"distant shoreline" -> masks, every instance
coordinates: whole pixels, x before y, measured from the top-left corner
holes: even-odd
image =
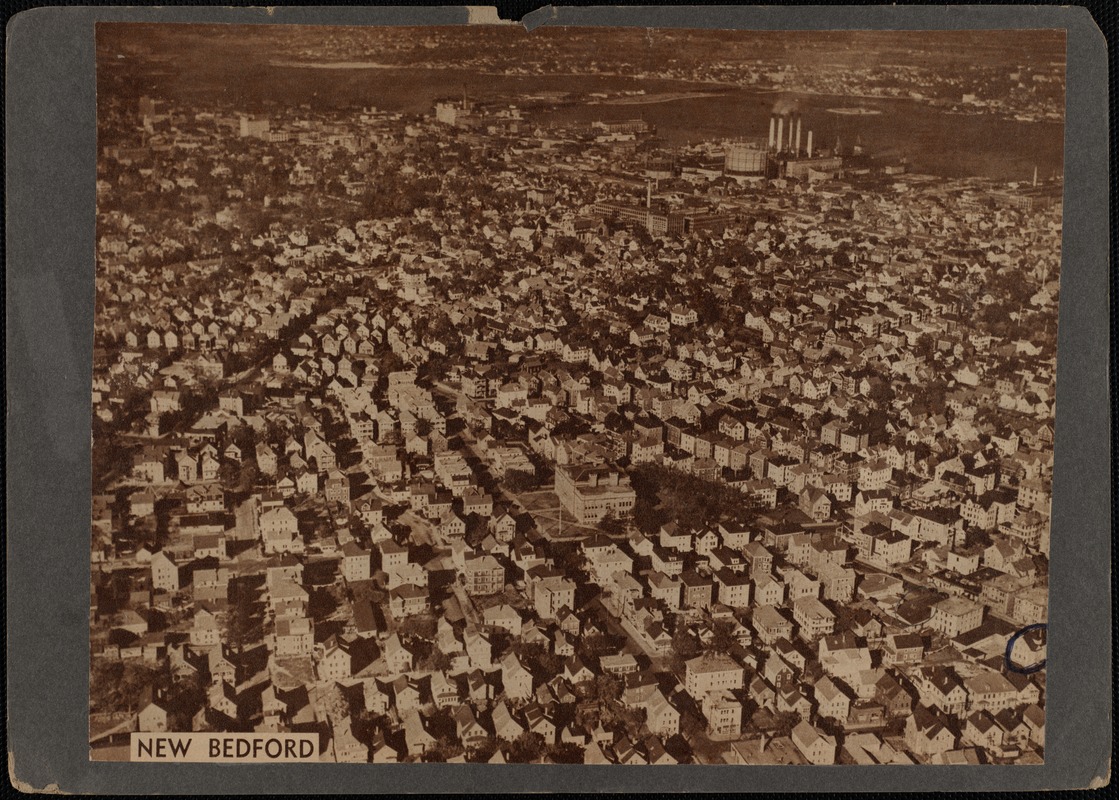
[[[860,107],[841,107],[837,108],[830,108],[826,109],[827,112],[840,115],[855,116],[865,116],[880,115],[884,112],[878,109],[871,109]]]
[[[842,92],[813,90],[765,84],[753,85],[727,81],[627,76],[615,73],[556,72],[550,76],[595,79],[622,78],[639,81],[646,80],[684,84],[693,88],[640,95],[589,100],[584,96],[575,101],[594,106],[624,106],[653,105],[715,97],[737,91],[743,91],[758,95],[784,95],[793,98],[834,98],[837,102],[910,103],[926,108],[938,108],[929,99],[862,92]],[[443,72],[454,68],[432,64],[391,64],[368,61],[299,61],[287,59],[269,59],[267,64],[279,68],[327,70],[397,70],[403,72]],[[988,118],[1023,124],[1063,124],[1063,121],[1040,118],[1020,119],[1010,113],[978,109],[939,109],[942,113],[978,118]],[[847,117],[876,116],[884,113],[880,109],[838,105],[825,109],[828,113]],[[521,79],[529,79],[542,76],[475,69],[468,70],[479,76]]]
[[[642,105],[655,104],[693,99],[703,99],[720,95],[726,92],[696,91],[690,92],[670,92],[595,100],[587,101],[588,105]]]

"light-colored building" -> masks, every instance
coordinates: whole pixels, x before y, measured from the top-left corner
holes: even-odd
[[[994,714],[1018,704],[1018,691],[1014,684],[1010,682],[1005,675],[992,671],[988,671],[968,677],[963,680],[967,694],[969,711],[987,711]]]
[[[542,579],[536,583],[534,591],[534,603],[538,617],[544,619],[554,619],[562,608],[574,609],[576,585],[570,580],[556,576]]]
[[[745,673],[744,668],[728,656],[720,654],[705,654],[686,661],[685,689],[695,699],[701,699],[709,692],[720,690],[736,690],[744,687]]]
[[[275,655],[282,657],[303,656],[311,654],[314,646],[314,628],[312,619],[301,617],[280,618],[276,622],[274,651]]]
[[[835,616],[820,600],[812,596],[803,596],[797,598],[793,603],[793,618],[799,627],[798,635],[808,641],[813,641],[822,636],[832,633],[835,626]]]
[[[581,524],[591,524],[601,521],[608,513],[620,518],[631,513],[636,497],[627,477],[617,469],[599,465],[560,465],[555,470],[555,491],[565,509]]]
[[[371,571],[370,552],[351,540],[342,547],[341,573],[347,582],[364,581],[370,578]]]
[[[465,589],[468,594],[477,596],[495,594],[503,590],[505,579],[505,572],[503,567],[494,556],[487,554],[472,556],[466,556],[463,572],[465,584]]]
[[[743,711],[743,704],[728,688],[708,692],[702,697],[701,708],[707,720],[707,730],[710,737],[714,739],[725,739],[736,738],[741,734]]]
[[[834,738],[819,732],[809,723],[802,721],[794,727],[791,736],[793,742],[797,749],[810,764],[817,765],[835,765],[838,748]]]
[[[929,626],[948,637],[953,638],[979,627],[983,620],[984,606],[960,597],[950,597],[933,606]]]

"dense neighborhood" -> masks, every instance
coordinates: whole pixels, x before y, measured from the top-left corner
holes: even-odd
[[[1040,764],[1044,751],[1045,660],[1061,211],[1059,184],[921,175],[842,143],[783,142],[772,126],[757,169],[731,169],[732,144],[712,140],[666,151],[643,121],[540,124],[511,97],[499,103],[449,96],[423,114],[294,106],[256,114],[219,100],[187,108],[161,98],[99,96],[99,128],[91,603],[90,747],[94,758],[115,758],[133,731],[282,731],[319,733],[323,761],[629,764]]]

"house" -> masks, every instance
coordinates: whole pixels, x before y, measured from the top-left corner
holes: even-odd
[[[683,601],[684,607],[689,608],[705,609],[710,607],[714,599],[714,583],[711,578],[703,576],[692,570],[682,572],[680,578],[683,585]]]
[[[205,608],[200,607],[195,612],[192,626],[190,630],[190,643],[195,646],[204,647],[219,645],[221,641],[221,628],[214,614]]]
[[[970,711],[985,711],[995,714],[1019,704],[1018,688],[1003,673],[992,671],[985,671],[967,677],[962,681],[967,694],[968,707]]]
[[[668,752],[656,736],[648,736],[643,739],[641,744],[645,754],[646,762],[651,765],[669,765],[678,763],[677,759]]]
[[[1029,732],[1029,739],[1032,744],[1039,748],[1044,748],[1045,742],[1045,717],[1044,710],[1036,704],[1032,704],[1025,708],[1022,714],[1023,721]]]
[[[488,637],[467,629],[463,637],[465,650],[471,664],[478,668],[489,669],[492,665],[492,645]]]
[[[525,707],[523,711],[526,729],[541,736],[547,745],[555,744],[556,738],[556,727],[553,717],[538,703],[532,703]]]
[[[820,639],[818,647],[818,658],[825,673],[849,682],[853,676],[872,668],[872,656],[868,646],[848,630],[840,633],[826,636]]]
[[[984,606],[961,597],[950,597],[935,604],[932,608],[932,613],[929,623],[930,627],[948,637],[953,638],[977,628],[983,622]]]
[[[522,628],[522,618],[515,608],[507,604],[503,603],[496,606],[491,606],[483,611],[483,621],[486,626],[501,628],[510,632],[515,636],[519,636]]]
[[[936,715],[932,710],[921,704],[914,709],[913,713],[905,722],[905,737],[906,747],[915,755],[926,758],[952,750],[956,744],[956,736]]]
[[[400,675],[391,681],[389,685],[397,712],[402,715],[406,714],[421,707],[423,703],[423,696],[420,683],[415,679],[407,675]]]
[[[273,646],[274,654],[278,657],[297,657],[310,655],[313,651],[314,645],[314,627],[313,620],[305,617],[289,617],[276,620],[273,638]]]
[[[460,688],[458,682],[442,671],[436,671],[431,674],[430,689],[433,703],[440,709],[457,706],[461,701]]]
[[[643,755],[634,745],[628,736],[622,735],[615,742],[612,748],[615,758],[618,764],[629,765],[642,765],[647,763]]]
[[[231,720],[238,721],[241,716],[241,699],[235,686],[226,680],[211,685],[208,694],[208,705],[211,710]]]
[[[290,553],[303,553],[304,545],[302,538],[299,534],[298,521],[293,512],[285,506],[279,506],[262,512],[257,520],[265,554]]]
[[[451,539],[465,536],[467,529],[467,524],[463,518],[452,512],[445,516],[439,526],[440,533],[444,538]]]
[[[384,504],[380,499],[370,494],[358,499],[354,504],[357,515],[365,525],[371,528],[381,525],[383,521],[383,512]],[[316,488],[317,486],[317,475],[316,477]]]
[[[409,671],[414,667],[414,654],[404,646],[397,634],[393,633],[385,642],[383,650],[383,658],[392,673],[401,673]]]
[[[916,683],[922,704],[937,708],[950,715],[959,716],[964,713],[967,703],[967,690],[953,670],[947,667],[933,666],[922,668],[916,677]]]
[[[599,664],[603,673],[613,675],[624,675],[631,674],[638,671],[639,665],[636,659],[632,654],[626,653],[620,653],[618,654],[604,654],[599,657]]]
[[[779,639],[791,639],[793,628],[793,623],[786,619],[778,609],[771,605],[761,605],[755,609],[753,617],[753,625],[759,639],[765,644],[772,645]]]
[[[412,583],[405,583],[391,589],[389,593],[390,610],[395,617],[402,618],[426,612],[429,600],[429,594],[427,589]]]
[[[369,648],[367,641],[359,638],[353,640],[339,637],[331,637],[325,644],[323,652],[317,659],[316,670],[320,680],[338,681],[347,680],[353,677],[372,661],[372,653]]]
[[[459,742],[467,749],[477,746],[489,738],[489,733],[479,722],[472,708],[468,705],[463,704],[458,706],[453,713],[453,717]]]
[[[807,722],[801,721],[792,729],[791,738],[794,746],[809,763],[815,765],[830,765],[835,764],[838,753],[838,748],[834,738],[821,733]]]
[[[384,733],[378,731],[373,735],[373,739],[369,744],[369,760],[376,764],[394,764],[398,762],[401,755],[391,746],[386,742]]]
[[[563,608],[572,609],[575,605],[575,594],[576,586],[574,582],[558,576],[550,576],[536,581],[533,588],[533,596],[536,613],[542,619],[555,619]]]
[[[524,726],[515,719],[509,710],[508,705],[503,701],[499,701],[494,707],[491,716],[495,737],[511,742],[518,738],[525,730]]]
[[[348,582],[364,581],[370,579],[371,571],[370,553],[355,541],[351,540],[342,545],[341,573],[344,579]]]
[[[767,607],[777,606],[785,600],[785,584],[766,572],[762,574],[756,574],[754,578],[753,591],[754,600],[757,605]]]
[[[774,709],[776,705],[776,691],[764,678],[759,675],[754,678],[751,682],[748,691],[750,698],[761,708]]]
[[[505,581],[505,573],[504,568],[493,555],[486,554],[468,555],[464,560],[463,573],[465,591],[472,596],[492,595],[500,592],[504,589]]]
[[[685,667],[685,689],[692,698],[700,699],[708,692],[724,689],[736,690],[744,688],[745,672],[742,666],[728,656],[715,653],[709,653],[687,660]]]
[[[215,484],[203,484],[189,487],[184,494],[186,510],[188,514],[199,514],[213,512],[222,512],[225,508],[224,493],[221,487]]]
[[[493,687],[485,674],[480,669],[474,669],[466,675],[467,686],[469,698],[472,703],[478,704],[486,702],[494,697]]]
[[[435,738],[426,730],[418,710],[412,710],[404,715],[402,721],[407,755],[417,758],[437,743]]]
[[[272,476],[276,474],[278,467],[277,457],[274,451],[265,443],[258,443],[255,449],[255,455],[258,469],[263,475]]]
[[[662,737],[667,738],[680,732],[680,712],[670,701],[661,690],[657,689],[648,696],[643,705],[646,712],[646,723],[650,731]]]
[[[902,717],[907,716],[912,712],[913,698],[897,679],[887,672],[876,682],[873,700],[882,706],[887,717]]]
[[[715,571],[716,591],[716,599],[720,604],[734,608],[744,608],[750,605],[752,583],[746,575],[735,571],[729,567],[724,567]]]
[[[164,732],[170,730],[170,715],[165,703],[161,698],[150,701],[141,708],[136,717],[136,730],[143,732]]]
[[[831,678],[825,675],[816,682],[813,688],[814,698],[818,715],[838,721],[846,720],[850,711],[851,699]]]
[[[348,717],[333,721],[331,742],[336,763],[364,763],[369,761],[369,751],[367,745],[358,739],[353,730],[353,720]]]
[[[916,634],[893,634],[886,637],[883,650],[883,661],[886,666],[899,666],[918,663],[923,659],[925,647],[923,638]]]
[[[573,685],[594,679],[595,673],[591,670],[578,657],[574,656],[565,660],[564,664],[563,677]]]
[[[823,490],[816,487],[809,486],[802,490],[799,496],[799,508],[811,517],[815,522],[823,522],[831,516],[832,506],[831,500]]]
[[[301,586],[290,580],[279,580],[269,589],[268,596],[269,608],[277,618],[288,616],[304,616],[309,602],[309,593]]]
[[[327,474],[324,484],[323,490],[325,498],[328,503],[334,503],[349,507],[350,503],[350,484],[346,475],[337,469],[332,469]]]
[[[560,629],[555,632],[552,651],[556,655],[562,657],[568,657],[574,655],[575,649],[573,637],[564,630]]]
[[[515,700],[526,700],[532,697],[533,680],[532,675],[521,663],[515,654],[511,651],[500,660],[502,679],[505,696]]]
[[[709,691],[703,695],[700,706],[707,721],[707,733],[712,739],[721,740],[736,738],[742,733],[743,704],[731,690],[725,688]]]
[[[157,591],[163,591],[174,592],[180,589],[180,568],[165,551],[161,550],[152,555],[150,564],[152,588]]]
[[[793,601],[793,617],[798,626],[798,636],[807,641],[814,641],[833,632],[835,625],[835,615],[820,600],[812,596],[802,596]]]
[[[788,683],[783,688],[777,689],[776,706],[778,713],[786,713],[795,714],[798,718],[806,719],[810,716],[812,709],[811,703],[805,696],[798,687]]]

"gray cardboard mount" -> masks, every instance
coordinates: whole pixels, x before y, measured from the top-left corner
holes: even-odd
[[[24,791],[79,793],[315,793],[562,791],[800,791],[1013,790],[1102,786],[1111,779],[1110,420],[1108,398],[1108,94],[1106,41],[1084,8],[1008,6],[846,7],[550,7],[533,11],[523,24],[770,29],[1066,29],[1068,42],[1064,238],[1062,257],[1047,683],[1047,746],[1044,766],[911,767],[602,767],[506,765],[173,765],[89,763],[87,748],[91,380],[93,295],[95,137],[94,24],[99,21],[392,25],[466,24],[471,15],[466,7],[344,7],[214,8],[184,6],[155,8],[38,8],[15,15],[7,27],[6,123],[7,253],[7,730],[10,780]]]

